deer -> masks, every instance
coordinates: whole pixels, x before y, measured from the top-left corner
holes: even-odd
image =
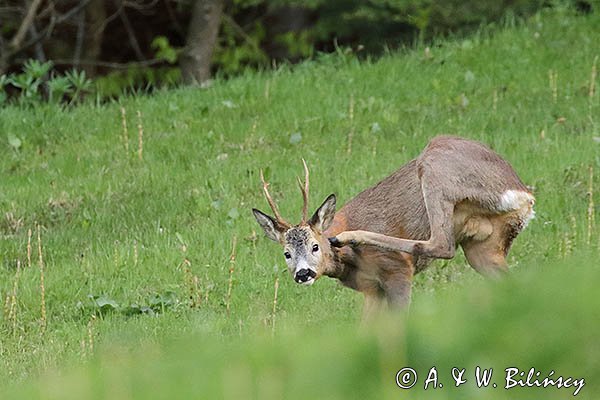
[[[451,259],[460,245],[469,265],[485,278],[498,279],[508,273],[507,256],[513,241],[534,216],[534,196],[507,161],[484,144],[455,136],[439,136],[431,139],[421,154],[378,183],[355,196],[336,212],[336,195],[331,193],[308,219],[309,183],[309,170],[303,158],[304,184],[298,179],[303,199],[302,221],[294,226],[282,218],[268,188],[261,169],[260,175],[263,191],[274,216],[264,213],[256,208],[252,209],[255,218],[267,237],[283,246],[285,261],[295,282],[309,286],[322,276],[336,279],[343,285],[364,294],[362,321],[368,320],[387,304],[390,309],[407,309],[410,304],[413,277],[427,267],[433,259]]]

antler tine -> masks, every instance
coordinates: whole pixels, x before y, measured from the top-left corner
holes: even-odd
[[[305,160],[302,159],[305,175],[304,188],[299,178],[297,178],[303,198],[302,221],[305,224],[308,220],[308,216],[309,194],[309,171]]]
[[[275,203],[269,193],[268,188],[269,184],[265,181],[262,169],[260,171],[260,176],[263,187],[263,190],[266,198],[272,210],[277,221],[278,222],[285,225],[290,225],[285,221],[284,221],[279,213],[278,209]]]

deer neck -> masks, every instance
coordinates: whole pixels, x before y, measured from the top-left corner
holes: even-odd
[[[323,274],[324,275],[333,278],[339,279],[343,279],[347,274],[348,270],[348,266],[343,262],[343,258],[340,250],[335,248],[331,247],[330,252],[327,256],[327,260]]]
[[[343,282],[351,272],[352,266],[349,261],[351,257],[350,256],[347,249],[340,249],[328,246],[329,250],[325,271],[323,275],[333,278],[338,279]],[[335,215],[331,225],[323,234],[326,240],[346,230],[347,226],[345,211],[339,210]]]

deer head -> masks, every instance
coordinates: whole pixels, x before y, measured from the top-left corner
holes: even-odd
[[[302,159],[305,173],[304,185],[298,180],[303,199],[302,220],[299,224],[293,225],[283,220],[275,203],[269,193],[268,188],[269,184],[264,179],[262,171],[260,173],[264,194],[274,214],[274,218],[254,208],[253,213],[258,223],[262,228],[268,238],[281,244],[284,249],[284,255],[288,268],[294,280],[299,284],[310,285],[323,274],[332,256],[332,252],[329,240],[321,234],[330,227],[335,214],[336,198],[334,194],[329,195],[323,203],[315,212],[309,220],[308,217],[309,185],[309,173],[306,162]]]

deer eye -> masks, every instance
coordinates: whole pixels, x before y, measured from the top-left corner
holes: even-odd
[[[284,252],[284,255],[286,259],[291,259],[291,254],[288,252]]]
[[[312,248],[312,251],[315,252],[319,251],[319,247],[318,244],[314,244]]]

